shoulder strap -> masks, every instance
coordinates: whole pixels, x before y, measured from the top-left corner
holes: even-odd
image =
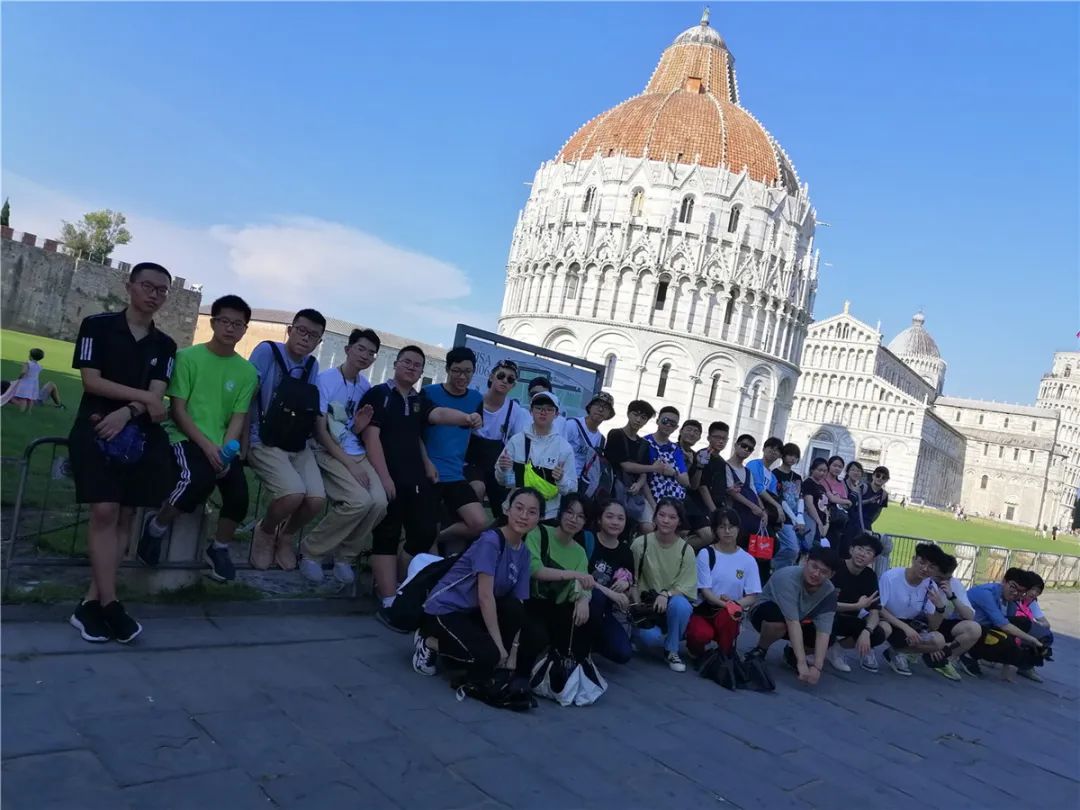
[[[504,444],[507,440],[507,437],[509,425],[514,408],[515,400],[509,398],[508,401],[507,412],[501,430],[501,438]]]
[[[530,460],[531,446],[531,438],[526,432],[524,435],[524,455],[523,464],[527,464]]]
[[[706,549],[708,558],[710,573],[715,566],[716,556],[715,549],[710,545],[706,547]]]
[[[274,359],[282,372],[283,376],[289,376],[289,370],[284,360],[284,358],[275,342],[271,341],[263,341],[270,345]]]
[[[648,533],[643,535],[643,541],[641,557],[638,564],[637,579],[638,583],[640,583],[645,559],[648,546]]]
[[[304,367],[304,374],[300,381],[308,382],[315,362],[315,358],[314,355],[309,355]]]
[[[591,561],[596,545],[596,538],[594,533],[590,531],[584,531],[584,546],[588,561]]]
[[[549,538],[546,526],[542,524],[537,524],[540,531],[540,552],[541,560],[545,567],[554,567],[549,564],[551,561],[549,551]]]

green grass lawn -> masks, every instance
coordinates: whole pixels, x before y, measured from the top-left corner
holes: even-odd
[[[1038,537],[1034,530],[1011,526],[992,521],[970,518],[964,521],[957,521],[951,515],[934,510],[911,507],[905,508],[892,504],[881,515],[874,525],[874,530],[883,533],[912,536],[939,541],[999,546],[1007,548],[1068,554],[1080,556],[1080,544],[1075,540],[1065,539],[1056,541]]]

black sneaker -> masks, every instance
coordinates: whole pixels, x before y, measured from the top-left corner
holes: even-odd
[[[141,625],[129,615],[119,601],[114,601],[101,608],[105,622],[111,632],[111,637],[121,643],[128,643],[134,640],[142,631]]]
[[[112,637],[110,629],[105,620],[100,602],[96,600],[80,602],[69,619],[69,624],[78,630],[83,639],[90,642],[101,643],[109,641]]]
[[[160,561],[162,545],[166,532],[155,536],[150,527],[156,513],[149,513],[144,521],[140,538],[137,548],[137,558],[144,564],[152,567],[157,565]]]
[[[981,677],[983,673],[977,659],[967,654],[959,656],[958,662],[960,669],[972,677]]]
[[[216,582],[229,582],[234,580],[236,575],[235,567],[230,556],[229,548],[218,548],[212,542],[205,551],[204,558],[210,569],[208,576]]]

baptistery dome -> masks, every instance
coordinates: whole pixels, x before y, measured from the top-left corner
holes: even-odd
[[[889,350],[913,369],[940,394],[942,392],[947,365],[941,355],[936,342],[925,328],[925,315],[918,311],[912,318],[911,326],[897,334],[888,345]]]
[[[742,104],[732,53],[706,17],[679,35],[664,50],[642,93],[609,108],[579,128],[536,173],[512,236],[499,331],[507,336],[604,365],[604,388],[616,398],[619,412],[636,397],[677,407],[683,418],[726,421],[734,433],[782,434],[791,405],[806,328],[810,322],[820,260],[814,247],[815,215],[807,190],[782,147]]]

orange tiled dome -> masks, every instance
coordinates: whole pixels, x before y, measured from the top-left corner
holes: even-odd
[[[781,185],[793,192],[799,187],[796,171],[778,143],[740,104],[733,58],[719,34],[709,26],[707,12],[700,24],[680,34],[664,52],[644,92],[620,104],[586,123],[569,139],[555,159],[561,162],[572,162],[596,155],[622,155],[713,167],[724,166],[738,173],[745,166],[751,178],[769,185]]]

